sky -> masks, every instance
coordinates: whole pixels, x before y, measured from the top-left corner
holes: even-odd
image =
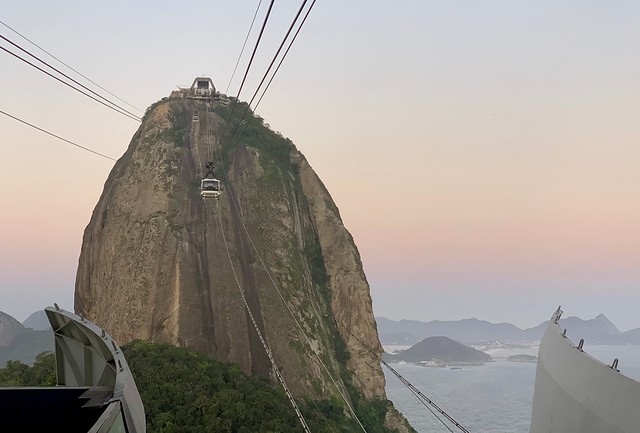
[[[275,130],[292,139],[325,183],[358,247],[371,290],[375,315],[393,319],[454,320],[472,317],[527,327],[546,321],[560,304],[567,315],[591,318],[602,312],[623,331],[640,327],[640,128],[640,50],[640,3],[633,1],[541,1],[318,0],[257,112]],[[2,0],[0,20],[113,93],[142,110],[181,85],[190,85],[196,76],[210,76],[221,92],[236,96],[249,56],[247,51],[232,82],[233,70],[258,1],[127,2]],[[114,162],[63,143],[0,114],[0,309],[22,321],[32,312],[55,302],[72,311],[75,277],[82,236]],[[139,124],[75,92],[2,51],[0,55],[0,110],[96,151],[119,159]],[[301,2],[277,0],[240,99],[249,100]],[[60,68],[64,68],[1,24],[0,33]],[[258,17],[261,22],[269,2],[263,1]],[[253,48],[258,25],[248,43]]]

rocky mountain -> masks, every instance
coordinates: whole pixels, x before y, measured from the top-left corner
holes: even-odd
[[[573,316],[561,319],[559,325],[567,330],[567,335],[572,341],[577,342],[582,338],[591,344],[609,344],[626,342],[622,333],[602,313],[594,318],[586,320]],[[547,321],[535,327],[523,331],[526,339],[533,340],[539,340],[547,327]]]
[[[412,344],[426,337],[442,335],[467,344],[482,342],[497,341],[509,343],[535,342],[541,339],[548,322],[546,321],[535,327],[526,329],[522,329],[510,323],[493,323],[473,318],[454,321],[436,321],[424,322],[412,320],[403,320],[395,321],[381,317],[376,317],[381,341],[385,344]],[[632,330],[622,333],[602,313],[594,318],[586,320],[572,316],[560,320],[560,326],[567,329],[567,336],[576,342],[583,338],[591,344],[616,344],[625,343],[640,344],[640,330]]]
[[[43,352],[52,351],[54,343],[52,331],[34,330],[26,327],[14,318],[6,313],[0,312],[0,368],[4,367],[9,360],[20,361],[26,364],[31,365],[35,360],[37,355]]]
[[[632,344],[640,344],[640,328],[637,328],[624,332],[621,337],[624,341],[625,342]]]
[[[537,356],[530,355],[524,354],[519,354],[517,355],[512,355],[507,357],[505,361],[512,362],[527,362],[532,363],[537,362]]]
[[[239,102],[234,110],[222,99],[190,99],[175,94],[151,106],[123,156],[115,164],[84,233],[75,288],[75,311],[106,329],[121,344],[137,339],[171,344],[210,353],[218,360],[237,363],[246,373],[270,377],[272,368],[253,325],[253,319],[268,343],[289,387],[295,395],[318,399],[350,395],[354,398],[385,398],[385,380],[377,358],[382,353],[372,309],[370,293],[358,250],[325,186],[293,143],[268,127],[248,110],[240,128],[236,128],[247,105]],[[200,198],[200,180],[206,176],[205,163],[213,159],[223,192],[219,200]],[[406,431],[405,423],[395,410],[389,410],[388,424]],[[243,296],[251,310],[253,318],[246,312]]]
[[[25,331],[25,327],[18,321],[10,315],[0,311],[0,346],[8,346],[12,343],[16,336]]]
[[[30,328],[34,330],[50,330],[51,326],[44,310],[44,309],[35,312],[30,315],[22,323],[25,328]]]
[[[385,355],[385,359],[395,361],[402,361],[416,363],[420,363],[432,366],[455,365],[469,364],[478,365],[492,361],[492,357],[485,353],[459,343],[447,337],[441,336],[436,336],[427,338],[409,348],[394,355]]]

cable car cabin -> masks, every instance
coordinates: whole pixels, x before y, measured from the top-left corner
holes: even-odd
[[[218,198],[220,194],[220,181],[216,179],[212,178],[206,178],[201,181],[201,198]]]
[[[199,122],[199,118],[198,114],[194,114],[193,117],[193,119],[192,119],[194,123],[195,123]]]

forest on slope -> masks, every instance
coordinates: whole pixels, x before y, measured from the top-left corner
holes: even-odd
[[[122,347],[145,407],[148,433],[193,433],[205,431],[248,433],[259,432],[277,432],[288,433],[301,432],[302,428],[284,392],[279,388],[275,388],[265,379],[247,376],[234,364],[218,362],[205,354],[164,344],[135,341]],[[31,367],[19,361],[9,361],[6,367],[0,370],[0,387],[31,386],[55,386],[55,356],[49,353],[39,355]],[[331,400],[316,401],[299,401],[301,409],[311,431],[320,433],[356,431],[360,429],[356,422],[346,416],[342,402]],[[374,401],[362,399],[354,402],[354,408],[366,430],[373,433],[394,433],[384,425],[384,417],[387,411],[387,400]]]

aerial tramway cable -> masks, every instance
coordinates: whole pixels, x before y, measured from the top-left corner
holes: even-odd
[[[108,104],[56,76],[17,54],[0,45],[0,49],[15,57],[54,79],[105,106],[131,119],[141,122],[140,118],[121,108],[116,104],[99,95],[97,96],[109,102]],[[57,69],[52,67],[45,62],[39,59],[35,56],[27,52],[28,54],[37,59],[57,72],[60,73]],[[96,94],[92,89],[88,89],[89,92]],[[0,35],[0,38],[4,39],[8,41],[5,37]],[[65,73],[61,73],[63,76],[68,77]],[[86,86],[78,83],[82,87],[86,88]],[[27,51],[19,47],[18,48],[25,52]],[[70,78],[73,81],[77,83],[77,81]],[[10,40],[9,42],[13,44]]]
[[[255,111],[259,105],[272,82],[280,68],[283,62],[290,50],[299,33],[316,2],[316,0],[314,0],[311,4],[299,26],[284,54],[270,79],[253,109]]]
[[[426,404],[430,405],[434,409],[448,420],[463,433],[471,433],[464,426],[457,421],[433,401],[425,395],[398,372],[389,365],[385,360],[380,357],[380,362],[386,367],[415,395],[421,402],[428,409],[433,413],[433,411]],[[378,356],[374,349],[364,342],[345,325],[334,317],[334,320],[344,328],[348,332],[366,349]],[[438,416],[434,414],[441,423],[451,431],[451,430]]]
[[[212,148],[214,140],[214,136],[212,133],[212,129],[208,127],[208,118],[206,115],[204,119],[205,137],[206,143],[209,159],[210,161],[212,158]],[[314,406],[316,408],[317,412],[324,421],[330,431],[335,432],[331,426],[326,418],[318,406],[315,401],[311,400],[311,402]],[[196,146],[197,148],[197,137],[194,137]],[[212,171],[213,167],[209,168],[209,164],[207,164],[208,168]],[[303,383],[303,385],[306,389],[306,384]],[[234,276],[235,278],[235,270],[233,270]],[[248,309],[248,304],[244,306]],[[237,276],[236,281],[237,283]],[[225,241],[226,244],[226,238]]]
[[[229,197],[235,209],[238,213],[240,222],[249,242],[251,245],[274,288],[291,316],[310,347],[313,347],[311,340],[307,335],[299,321],[295,316],[289,305],[278,287],[278,286],[266,265],[252,239],[241,215],[240,210],[234,196],[230,192]],[[362,430],[366,433],[366,430],[349,401],[349,399],[345,395],[320,357],[319,354],[312,350],[312,351],[322,367],[329,377],[346,405],[349,411],[356,421]],[[223,171],[224,176],[227,183],[229,182],[225,171]]]
[[[261,95],[256,104],[252,109],[254,113],[265,95],[268,89],[273,81],[283,62],[290,50],[300,31],[316,2],[316,0],[313,0],[291,41],[290,42],[273,74],[264,89]],[[238,139],[242,134],[246,126],[246,122],[240,131],[235,133],[235,143]],[[244,114],[238,123],[240,125],[244,117]]]
[[[246,108],[236,126],[232,136],[235,136],[234,145],[246,126],[246,125],[238,132],[239,128],[256,96],[259,92],[261,87],[268,75],[289,36],[300,16],[308,0],[304,0],[295,16],[278,49],[255,91]],[[283,55],[268,83],[265,87],[256,106],[252,109],[255,110],[260,103],[292,46],[315,4],[317,0],[314,0],[308,9],[306,13]],[[243,86],[251,65],[254,56],[262,35],[262,30],[257,41],[250,61],[245,72],[244,78],[237,95],[233,102],[232,108],[230,112],[220,141],[222,145],[228,126],[231,122],[231,118],[240,95]],[[263,31],[269,14],[268,12],[262,29]]]
[[[241,296],[242,301],[262,345],[270,361],[273,370],[284,390],[303,428],[306,433],[311,433],[306,421],[292,395],[277,365],[270,349],[262,334],[249,306],[243,289],[238,278],[229,249],[224,231],[221,212],[218,212],[219,217],[220,229],[232,272]]]
[[[34,42],[7,24],[0,20],[0,24],[1,24],[25,40],[39,49],[46,54],[60,63],[86,80],[120,101],[125,104],[141,113],[144,113],[144,111],[131,104],[110,91],[94,81],[57,57]]]
[[[292,30],[300,16],[308,0],[303,0],[303,1],[285,35],[267,69],[256,89],[251,99],[248,103],[239,123],[241,123],[258,93],[269,73],[288,38]]]
[[[275,0],[271,0],[270,4],[262,24],[262,26],[254,47],[252,54],[247,66],[240,86],[236,97],[233,102],[219,142],[219,146],[222,147],[227,129],[229,125],[239,97],[247,77],[255,56],[256,52],[261,40]],[[213,161],[211,158],[206,164],[210,174],[213,166]],[[219,181],[218,186],[219,188]]]
[[[226,156],[222,158],[222,164],[235,145],[246,127],[246,123],[240,130],[239,128],[250,107],[250,106],[258,92],[282,47],[286,41],[302,10],[307,1],[308,0],[304,0],[302,5],[295,17],[279,48],[262,80],[242,116],[238,122],[232,135],[233,139],[233,144]],[[258,101],[253,108],[254,112],[262,100],[291,48],[308,17],[317,0],[313,0],[289,44],[269,81],[265,87]],[[229,124],[231,116],[230,114],[226,124]]]
[[[72,145],[89,152],[112,161],[117,161],[116,159],[93,150],[86,147],[80,145],[64,138],[50,132],[30,123],[10,114],[0,110],[0,114],[2,114],[24,124],[42,132]]]
[[[311,346],[311,342],[300,323],[293,313],[268,269],[254,243],[243,220],[237,203],[234,196],[230,192],[229,197],[234,207],[239,216],[240,221],[246,235],[253,249],[256,253],[262,265],[275,289],[297,326],[309,345]],[[260,33],[247,68],[237,96],[234,102],[223,131],[220,141],[220,148],[222,148],[222,144],[234,110],[254,57],[270,12],[273,4],[272,0]],[[361,422],[347,398],[318,354],[314,351],[312,351],[333,383],[349,411],[362,430],[366,433],[366,429]],[[279,53],[300,15],[307,0],[304,1],[277,52]],[[296,34],[298,34],[311,9],[307,12]],[[223,156],[222,161],[223,167],[225,159],[231,154],[231,148],[227,154]],[[223,175],[227,184],[229,183],[227,173],[223,169]],[[270,70],[277,57],[277,53],[269,67]],[[254,94],[254,97],[259,92],[259,86]],[[262,84],[268,74],[268,70],[261,83]],[[288,53],[295,36],[287,50]],[[237,132],[239,124],[235,126]],[[282,59],[278,66],[282,63]],[[247,111],[246,109],[243,118]],[[312,8],[315,0],[311,6]]]
[[[394,369],[385,361],[381,359],[381,361],[412,393],[420,400],[423,405],[433,413],[433,411],[427,404],[432,406],[435,410],[441,414],[457,427],[461,431],[465,433],[470,433],[467,429],[460,424],[434,402],[426,396],[399,373]],[[436,418],[451,432],[452,430],[436,415]]]
[[[267,23],[275,0],[271,0],[269,7],[266,14],[259,34],[257,39],[251,56],[246,69],[240,86],[236,97],[233,101],[231,109],[220,140],[222,146],[228,126],[230,122],[238,100],[241,92],[246,80],[249,71],[253,62],[256,52],[261,40]]]
[[[239,55],[237,60],[233,71],[227,87],[224,93],[228,93],[228,91],[235,75],[236,71],[241,59],[254,24],[262,2],[262,0],[259,0],[258,4],[245,39]]]

